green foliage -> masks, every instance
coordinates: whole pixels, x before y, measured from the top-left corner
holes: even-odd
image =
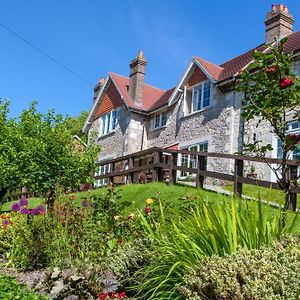
[[[214,203],[202,200],[192,206],[190,212],[182,213],[180,218],[173,215],[166,216],[161,205],[160,207],[161,213],[159,221],[152,226],[151,218],[141,216],[146,231],[154,243],[153,249],[155,260],[149,265],[139,270],[136,275],[142,283],[136,287],[140,299],[181,299],[175,286],[182,281],[182,276],[193,266],[205,256],[232,254],[242,247],[253,249],[269,244],[275,239],[280,238],[282,234],[297,231],[296,225],[297,215],[290,215],[286,228],[282,227],[281,222],[282,216],[280,210],[274,210],[272,215],[268,214],[268,208],[260,202],[250,203],[236,200],[216,199]]]
[[[45,299],[46,300],[46,297],[36,294],[25,287],[25,285],[19,284],[14,278],[0,275],[0,299],[7,300],[41,300]]]
[[[88,116],[88,112],[84,111],[82,111],[79,116],[75,117],[68,117],[66,121],[67,121],[67,125],[72,135],[76,135],[81,138],[84,142],[87,142],[87,135],[82,132],[82,129],[86,120]]]
[[[287,39],[286,38],[277,42],[275,46],[271,47],[269,51],[253,53],[254,62],[241,74],[241,78],[238,90],[245,93],[245,97],[243,103],[243,116],[246,122],[251,121],[258,128],[263,120],[270,126],[272,132],[278,137],[282,144],[282,161],[279,166],[268,165],[273,171],[281,188],[286,194],[286,199],[285,210],[290,204],[290,196],[293,185],[297,185],[297,180],[289,179],[287,161],[290,151],[299,146],[297,145],[299,138],[295,135],[287,135],[286,131],[288,123],[291,119],[300,120],[300,114],[299,102],[300,92],[300,80],[292,72],[291,67],[292,59],[291,55],[285,53],[284,46]],[[245,145],[245,152],[249,152],[260,157],[265,157],[272,149],[272,145],[259,139],[254,132],[253,137],[251,141]]]
[[[251,299],[255,300],[274,299],[299,299],[300,293],[299,280],[300,282],[300,274],[298,271],[300,267],[300,239],[290,237],[275,243],[270,247],[251,251],[244,249],[239,250],[237,253],[223,257],[213,256],[209,258],[203,258],[184,278],[184,285],[179,287],[184,299],[196,300],[205,299],[230,299],[234,300],[241,299]]]
[[[0,178],[0,190],[16,189],[24,186],[33,191],[48,193],[49,197],[53,197],[54,192],[57,187],[70,188],[76,188],[82,183],[91,182],[91,173],[96,167],[95,162],[100,148],[92,143],[87,147],[74,145],[73,138],[73,130],[70,119],[66,119],[50,110],[45,114],[39,113],[36,109],[36,103],[32,103],[31,107],[27,110],[23,111],[18,120],[8,119],[8,103],[5,101],[0,101],[0,125],[2,129],[0,135],[0,159],[1,165]]]

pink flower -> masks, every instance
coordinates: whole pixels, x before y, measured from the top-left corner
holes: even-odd
[[[151,212],[151,207],[147,206],[145,209],[145,212],[148,216]]]
[[[292,79],[288,78],[284,78],[286,79],[282,79],[279,84],[280,88],[283,89],[284,89],[292,85],[293,85],[293,83]]]
[[[266,71],[268,73],[274,73],[276,71],[276,67],[274,66],[267,68]]]

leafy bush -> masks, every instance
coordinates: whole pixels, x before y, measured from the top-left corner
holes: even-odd
[[[20,209],[20,205],[17,202],[13,204],[15,207],[15,212],[11,214],[9,220],[3,219],[6,223],[0,224],[0,236],[5,237],[5,242],[0,242],[0,251],[5,254],[11,265],[21,269],[32,269],[50,266],[67,267],[76,264],[81,261],[86,261],[98,263],[105,257],[117,249],[122,244],[132,240],[136,237],[140,237],[142,230],[139,222],[134,213],[126,214],[126,207],[130,204],[120,201],[118,196],[113,188],[108,190],[107,194],[102,197],[87,197],[81,201],[80,206],[75,203],[76,195],[70,195],[67,201],[56,202],[53,208],[42,214],[37,215],[34,210]]]
[[[282,214],[280,210],[274,210],[270,215],[270,209],[260,202],[249,202],[238,200],[221,199],[211,202],[201,199],[197,204],[193,204],[189,213],[183,214],[179,217],[173,216],[169,218],[165,215],[161,204],[160,208],[161,214],[159,220],[153,223],[151,216],[141,216],[146,231],[153,242],[153,255],[155,259],[151,264],[142,268],[137,272],[136,276],[141,283],[136,288],[140,299],[177,299],[181,298],[175,286],[182,282],[182,276],[205,256],[232,254],[242,247],[253,249],[269,244],[275,239],[281,238],[282,234],[298,231],[295,225],[297,215],[290,214],[286,227],[282,227]]]
[[[14,299],[22,300],[41,300],[45,299],[46,300],[46,297],[36,294],[25,287],[25,285],[19,284],[14,278],[6,276],[1,276],[0,274],[0,299],[9,300],[16,300]]]
[[[300,295],[300,275],[299,271],[300,265],[300,238],[288,237],[279,242],[274,243],[271,247],[257,250],[251,250],[241,249],[236,254],[226,255],[223,257],[213,256],[209,258],[203,258],[194,270],[184,277],[184,285],[179,288],[185,299],[195,300],[206,299],[218,300],[229,299],[249,299],[254,300],[277,299],[299,299]]]

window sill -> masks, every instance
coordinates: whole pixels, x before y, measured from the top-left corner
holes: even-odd
[[[116,130],[113,130],[108,133],[103,135],[102,135],[98,137],[98,141],[103,139],[114,134],[115,134]]]
[[[166,128],[167,126],[168,125],[163,125],[165,126],[158,127],[152,130],[152,132],[158,131]]]
[[[212,107],[213,106],[210,106],[203,108],[200,110],[193,112],[189,114],[187,114],[181,117],[180,119],[188,118],[195,115],[199,114],[211,109]]]

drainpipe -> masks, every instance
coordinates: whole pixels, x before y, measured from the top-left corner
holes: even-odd
[[[142,137],[140,150],[142,151],[143,149],[144,138],[145,128],[145,116],[143,117],[142,128]]]

